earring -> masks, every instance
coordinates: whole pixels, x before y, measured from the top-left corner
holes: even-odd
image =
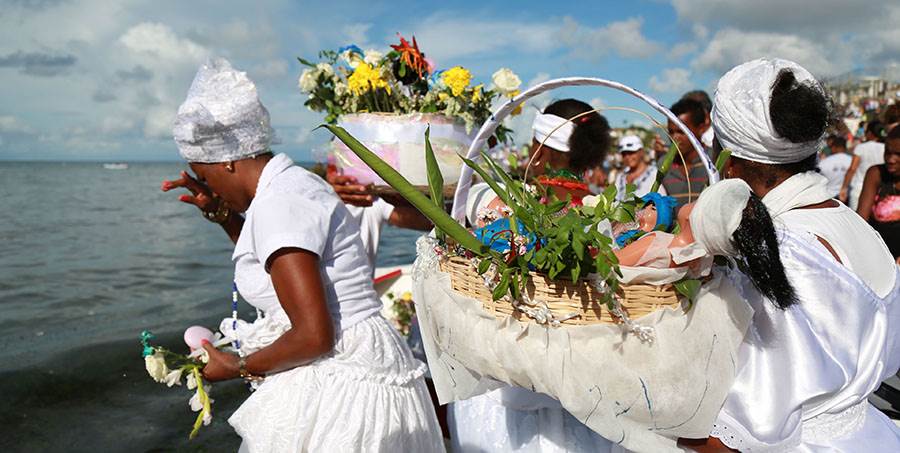
[[[234,171],[234,163],[230,161],[225,163],[225,167],[227,171],[232,172]]]

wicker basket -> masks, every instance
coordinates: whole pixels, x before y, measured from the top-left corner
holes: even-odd
[[[526,290],[530,299],[539,301],[547,306],[556,319],[565,319],[559,324],[570,325],[582,325],[602,323],[618,323],[622,320],[610,312],[595,289],[587,281],[581,280],[573,283],[570,279],[551,280],[545,275],[533,273]],[[491,291],[485,286],[483,278],[477,272],[470,260],[460,257],[452,257],[441,261],[441,270],[450,275],[452,289],[460,294],[480,301],[484,309],[500,318],[510,315],[523,321],[529,321],[520,311],[516,310],[506,297],[493,302]],[[655,286],[651,285],[620,285],[617,299],[621,307],[630,318],[635,319],[665,307],[681,308],[681,298],[672,285]]]
[[[551,280],[542,274],[533,273],[526,291],[529,299],[545,306],[560,324],[571,325],[629,322],[628,318],[635,319],[665,307],[680,308],[682,301],[672,284],[660,286],[635,284],[620,285],[616,300],[626,319],[611,313],[596,290],[586,281],[573,282],[568,279]],[[641,100],[675,124],[687,135],[702,161],[707,172],[710,184],[717,182],[719,178],[712,160],[707,156],[703,147],[686,126],[669,110],[648,96],[620,83],[603,79],[586,77],[571,77],[547,81],[526,90],[498,108],[480,129],[468,150],[467,159],[478,159],[479,152],[503,120],[516,108],[532,97],[556,88],[568,86],[601,86],[624,92]],[[515,308],[507,296],[493,302],[491,292],[468,260],[458,257],[452,257],[441,262],[441,270],[450,274],[452,289],[459,293],[480,301],[485,309],[499,317],[511,315],[520,320],[525,314]],[[461,171],[454,197],[452,213],[457,222],[464,223],[466,200],[472,180],[472,169],[464,165]]]

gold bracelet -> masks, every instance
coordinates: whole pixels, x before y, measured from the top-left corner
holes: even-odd
[[[249,372],[246,368],[246,363],[245,358],[241,356],[239,359],[239,374],[241,378],[248,382],[255,382],[260,381],[265,378],[262,376],[255,375]]]
[[[219,224],[223,224],[230,218],[231,211],[224,202],[220,201],[216,210],[214,211],[202,211],[202,215],[211,222]]]

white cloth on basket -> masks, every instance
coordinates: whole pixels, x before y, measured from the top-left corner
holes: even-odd
[[[440,431],[423,377],[426,366],[414,358],[400,335],[378,314],[382,306],[372,288],[370,266],[358,234],[358,226],[328,184],[300,167],[296,167],[286,155],[278,154],[265,166],[234,252],[235,280],[241,295],[264,315],[252,323],[225,318],[219,330],[240,343],[240,352],[245,355],[271,344],[292,326],[280,304],[264,264],[269,256],[280,248],[297,247],[314,252],[319,256],[328,307],[335,324],[336,338],[333,352],[311,363],[267,376],[257,389],[228,421],[243,439],[242,450],[250,452],[343,451],[415,451],[432,452],[443,451]]]
[[[755,310],[754,319],[739,355],[739,372],[711,434],[719,438],[728,446],[744,452],[770,451],[819,452],[900,452],[900,429],[867,402],[867,398],[884,379],[896,373],[900,364],[900,284],[896,284],[886,297],[879,297],[858,277],[833,259],[811,234],[799,234],[781,230],[779,252],[787,274],[799,297],[800,303],[781,311],[744,282],[744,297]],[[895,265],[884,270],[896,275],[900,272]]]
[[[605,438],[634,451],[680,451],[675,444],[676,437],[706,437],[733,380],[736,355],[752,313],[727,280],[715,274],[703,287],[694,306],[686,315],[678,311],[663,309],[636,320],[638,324],[654,326],[656,338],[652,344],[644,343],[615,324],[555,327],[521,322],[511,318],[498,319],[483,309],[481,303],[451,290],[449,275],[438,270],[438,261],[429,238],[423,237],[418,242],[418,257],[414,267],[414,296],[432,376],[441,403],[466,399],[509,383],[553,396],[578,420]]]

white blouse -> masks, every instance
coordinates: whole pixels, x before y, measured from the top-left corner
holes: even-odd
[[[900,429],[866,401],[883,380],[897,372],[900,362],[900,290],[897,266],[891,266],[883,271],[894,275],[892,289],[882,298],[855,274],[836,262],[827,250],[809,233],[801,234],[780,230],[780,255],[788,277],[797,292],[799,303],[785,310],[779,309],[744,282],[744,297],[755,311],[753,321],[739,352],[738,373],[711,435],[719,438],[728,446],[744,452],[767,451],[900,452]]]
[[[282,248],[300,248],[318,255],[329,310],[337,330],[341,331],[379,312],[381,305],[372,286],[370,264],[359,234],[359,225],[350,215],[345,206],[326,182],[303,168],[295,166],[286,154],[278,154],[269,161],[262,171],[254,198],[245,214],[245,220],[232,257],[235,264],[235,282],[242,297],[252,305],[266,313],[282,310],[270,277],[264,266],[273,253]]]

